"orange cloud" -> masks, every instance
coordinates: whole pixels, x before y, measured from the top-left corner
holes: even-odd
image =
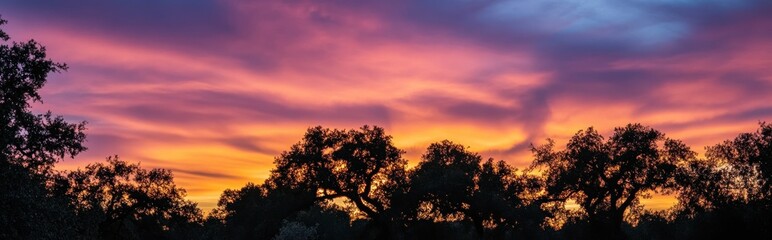
[[[95,19],[54,11],[50,19],[33,8],[8,14],[11,25],[28,21],[28,25],[9,29],[12,36],[32,36],[48,47],[51,58],[70,64],[69,72],[53,76],[43,91],[44,105],[34,105],[41,111],[48,109],[74,120],[89,120],[89,151],[75,159],[62,162],[58,168],[70,170],[115,154],[129,161],[141,161],[144,166],[174,169],[176,180],[206,210],[213,208],[223,189],[241,187],[247,182],[260,182],[268,176],[274,157],[300,139],[307,126],[355,128],[365,124],[384,126],[413,165],[430,143],[448,138],[488,157],[503,159],[522,169],[531,162],[529,146],[553,137],[560,143],[579,130],[592,125],[607,135],[615,127],[634,122],[650,125],[691,145],[696,151],[754,127],[756,121],[772,118],[772,76],[768,27],[771,17],[762,9],[721,10],[731,21],[715,25],[681,19],[682,30],[646,28],[659,20],[636,11],[626,26],[586,26],[562,17],[558,22],[538,16],[495,13],[496,4],[481,6],[475,10],[416,6],[400,1],[394,6],[361,3],[342,6],[318,1],[220,1],[216,10],[224,12],[202,20],[177,12],[182,24],[156,16],[159,24],[134,26],[130,22],[143,20],[144,11],[117,12],[128,21],[115,20],[116,28],[100,25],[105,15]],[[673,199],[660,196],[646,202],[653,208],[665,208]]]

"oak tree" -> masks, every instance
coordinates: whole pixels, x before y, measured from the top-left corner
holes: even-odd
[[[541,168],[545,179],[547,199],[564,203],[573,200],[580,206],[590,225],[593,238],[615,239],[624,238],[621,227],[626,214],[636,215],[633,210],[640,204],[639,200],[657,192],[666,192],[676,189],[676,178],[679,166],[695,157],[695,153],[681,141],[667,138],[660,131],[638,124],[630,124],[624,127],[615,128],[612,136],[607,140],[592,128],[578,132],[569,140],[564,150],[554,150],[554,141],[550,140],[547,144],[532,149],[535,155],[534,168]]]

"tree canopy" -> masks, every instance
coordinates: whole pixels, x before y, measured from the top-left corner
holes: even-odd
[[[621,228],[625,214],[639,214],[635,212],[641,197],[648,197],[650,192],[660,192],[675,188],[678,167],[695,157],[695,153],[680,141],[667,138],[660,131],[638,124],[631,124],[624,127],[616,128],[612,136],[607,141],[593,128],[580,131],[570,139],[564,150],[556,151],[552,141],[545,145],[533,148],[535,159],[533,167],[544,167],[546,190],[548,199],[564,203],[572,199],[581,207],[582,213],[586,215],[593,231],[603,238],[622,238]]]
[[[61,116],[53,116],[50,112],[43,114],[33,114],[30,109],[30,102],[41,102],[38,90],[43,87],[50,73],[56,73],[67,69],[66,65],[47,58],[45,47],[32,40],[24,42],[13,42],[9,45],[4,44],[0,45],[0,124],[2,128],[0,132],[0,161],[18,164],[38,172],[44,172],[51,168],[55,162],[66,156],[72,157],[87,149],[83,145],[85,138],[85,122],[75,124],[66,122]],[[6,42],[11,38],[0,29],[0,40]],[[0,27],[7,21],[0,19]]]
[[[502,161],[495,162],[492,158],[483,163],[480,155],[469,151],[462,145],[445,140],[440,142],[431,144],[416,167],[410,173],[409,189],[406,198],[409,203],[403,212],[409,214],[408,219],[419,220],[468,221],[473,225],[478,237],[484,237],[486,229],[499,229],[511,228],[521,230],[526,226],[533,230],[541,223],[534,224],[524,219],[534,213],[529,211],[534,209],[530,197],[538,190],[539,186],[535,179],[523,174],[517,174],[515,169]]]
[[[388,226],[392,219],[388,212],[391,206],[391,194],[399,188],[406,180],[405,168],[407,161],[402,158],[403,151],[393,146],[391,136],[385,135],[383,128],[364,126],[357,130],[346,130],[328,129],[320,127],[310,128],[305,135],[302,141],[276,158],[276,168],[272,173],[268,183],[273,187],[280,188],[303,189],[316,195],[315,201],[343,199],[353,204],[357,212],[370,219],[384,231],[390,231]]]
[[[201,222],[201,212],[194,204],[184,199],[184,191],[174,185],[170,171],[159,169],[147,171],[134,164],[129,164],[114,158],[108,158],[108,165],[100,163],[89,165],[87,169],[66,173],[53,170],[55,163],[67,157],[74,157],[85,150],[85,122],[70,123],[60,116],[55,116],[51,113],[35,114],[30,108],[31,102],[43,102],[38,91],[46,84],[48,75],[66,70],[67,66],[47,58],[46,48],[33,40],[4,44],[11,38],[0,28],[0,39],[4,42],[0,47],[0,230],[0,239],[133,239],[166,238],[182,236],[182,225],[187,226],[186,233],[194,232],[196,222]],[[0,18],[0,27],[7,22]]]
[[[172,231],[188,228],[202,221],[202,215],[196,204],[184,199],[185,190],[179,188],[174,184],[171,171],[162,169],[154,169],[148,170],[140,168],[139,164],[130,164],[115,157],[107,158],[107,164],[101,163],[90,164],[83,170],[78,170],[67,173],[61,184],[66,188],[65,195],[71,198],[72,207],[76,212],[79,221],[85,223],[82,234],[103,239],[127,239],[172,238],[186,239],[185,234]]]
[[[724,174],[726,178],[730,179],[728,183],[733,191],[730,193],[733,199],[742,202],[756,202],[764,204],[769,207],[772,206],[771,198],[772,200],[772,124],[762,122],[756,132],[739,134],[734,140],[727,140],[714,146],[707,148],[707,159],[717,165],[721,165],[726,166]]]
[[[48,74],[66,69],[66,65],[55,62],[47,58],[45,48],[33,40],[8,43],[10,37],[0,28],[0,104],[0,230],[0,239],[53,238],[75,236],[69,223],[72,219],[72,212],[66,207],[67,201],[61,196],[52,195],[47,186],[53,164],[66,156],[73,157],[86,149],[83,144],[85,138],[84,123],[72,124],[58,116],[54,117],[50,112],[43,114],[34,114],[30,109],[30,102],[40,101],[39,89],[45,84]],[[0,18],[0,27],[7,22]]]

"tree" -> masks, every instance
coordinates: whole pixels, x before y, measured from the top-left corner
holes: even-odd
[[[517,174],[518,170],[502,161],[495,161],[488,159],[482,166],[477,182],[476,192],[472,203],[474,218],[480,219],[477,223],[485,222],[496,230],[526,239],[536,239],[547,214],[541,209],[537,196],[543,188],[543,183],[540,178],[527,172]]]
[[[364,126],[357,130],[334,130],[318,127],[308,129],[302,141],[292,146],[291,150],[283,152],[275,161],[276,167],[267,183],[273,189],[301,189],[315,195],[315,201],[323,201],[341,198],[350,202],[361,215],[370,219],[378,228],[378,236],[385,237],[394,232],[392,222],[395,216],[389,213],[393,193],[406,183],[405,161],[401,156],[403,152],[392,144],[391,136],[386,135],[383,128]]]
[[[73,157],[87,148],[83,147],[85,123],[73,124],[68,123],[60,116],[55,117],[49,112],[45,114],[33,114],[30,109],[30,102],[42,102],[38,91],[46,82],[49,73],[59,72],[66,69],[66,65],[54,62],[47,58],[45,48],[33,40],[23,42],[14,42],[9,45],[5,44],[0,45],[0,230],[0,239],[35,239],[70,238],[74,236],[72,225],[72,212],[67,208],[66,199],[55,195],[47,187],[53,164],[66,156]],[[11,38],[0,28],[0,39],[4,44]],[[0,18],[0,26],[8,22]]]
[[[408,209],[413,211],[416,219],[439,220],[471,220],[472,215],[464,213],[469,213],[476,186],[475,182],[480,173],[480,164],[481,158],[478,154],[469,152],[461,145],[446,140],[441,142],[431,144],[414,170],[410,172],[410,189],[408,194],[414,201]]]
[[[83,224],[81,235],[91,238],[108,239],[154,239],[159,238],[186,239],[191,238],[184,233],[192,233],[202,219],[201,213],[196,204],[184,199],[185,191],[174,184],[171,172],[164,169],[155,169],[147,170],[142,168],[137,164],[130,164],[115,157],[109,157],[106,164],[102,163],[89,164],[85,169],[69,172],[59,185],[66,187],[66,195],[72,199],[72,208],[76,210],[79,222]]]
[[[677,178],[678,188],[678,204],[674,210],[684,217],[693,217],[697,214],[705,213],[714,209],[733,205],[736,201],[734,191],[728,186],[733,185],[731,172],[716,161],[701,159],[697,159],[688,162],[679,169],[679,173]]]
[[[21,165],[39,173],[49,170],[55,162],[66,156],[73,157],[86,149],[82,144],[85,139],[85,122],[77,124],[67,123],[61,116],[53,117],[51,113],[41,114],[33,114],[30,110],[30,102],[42,102],[38,91],[47,81],[48,74],[68,69],[65,64],[57,63],[47,58],[46,49],[32,39],[26,42],[14,42],[10,45],[0,45],[0,127],[0,161]],[[0,38],[4,41],[10,40],[8,35],[0,29]],[[6,20],[0,19],[0,25],[6,24]]]
[[[624,127],[615,128],[614,133],[607,141],[592,128],[577,133],[569,141],[564,150],[554,151],[554,141],[549,140],[546,145],[531,148],[536,158],[532,166],[534,168],[543,168],[547,194],[546,199],[564,203],[572,199],[578,204],[588,220],[593,234],[592,238],[611,239],[624,238],[621,227],[626,214],[635,215],[631,209],[637,209],[640,198],[649,196],[650,192],[667,192],[675,189],[675,179],[678,167],[688,161],[695,158],[695,153],[680,141],[667,138],[657,130],[637,124],[630,124]]]
[[[74,227],[75,215],[68,206],[67,199],[59,195],[55,195],[46,187],[47,179],[39,175],[31,174],[25,167],[0,161],[0,230],[0,239],[74,239],[77,235]]]
[[[284,221],[299,212],[308,209],[315,204],[315,194],[304,189],[275,188],[265,185],[258,185],[250,183],[238,190],[225,190],[218,203],[218,207],[209,215],[208,227],[221,226],[222,230],[212,233],[214,239],[269,239],[277,235]]]
[[[213,223],[208,226],[208,228],[214,228],[215,224],[221,224],[223,228],[220,232],[212,233],[213,236],[217,236],[223,239],[247,239],[250,237],[256,237],[269,238],[274,235],[258,235],[256,231],[263,225],[259,221],[264,219],[264,216],[260,216],[265,210],[266,191],[262,186],[249,183],[242,188],[237,190],[227,189],[222,193],[218,203],[218,207],[211,212],[209,217]]]
[[[533,216],[534,211],[528,211],[531,202],[527,198],[539,189],[538,179],[516,174],[516,170],[502,161],[494,162],[491,158],[481,165],[481,158],[479,154],[467,151],[464,146],[446,140],[441,142],[431,144],[415,169],[410,172],[410,184],[406,198],[410,203],[406,204],[405,213],[408,219],[417,220],[444,221],[463,221],[470,222],[476,231],[478,238],[483,237],[487,228],[497,228],[502,231],[513,230],[520,230],[528,224],[525,217],[533,217],[537,227],[540,223],[539,216]],[[539,211],[538,207],[529,209]]]
[[[731,234],[739,238],[748,239],[765,239],[772,236],[772,221],[769,217],[772,213],[772,125],[762,122],[756,132],[748,133],[743,133],[734,138],[707,148],[706,155],[707,159],[693,161],[689,164],[680,178],[679,202],[675,222],[685,226],[680,228],[692,230],[693,234],[686,236],[693,239],[708,239]]]
[[[311,208],[297,213],[292,217],[287,220],[302,223],[307,226],[315,226],[317,231],[317,240],[338,240],[359,239],[360,233],[359,229],[354,228],[351,223],[352,221],[351,217],[345,209],[333,203],[328,202],[326,203],[318,204]]]
[[[727,181],[726,185],[731,191],[733,199],[745,203],[755,203],[760,204],[767,208],[772,208],[772,124],[761,122],[759,128],[756,132],[739,134],[734,140],[728,140],[714,146],[707,148],[706,155],[711,162],[718,166],[722,167]]]

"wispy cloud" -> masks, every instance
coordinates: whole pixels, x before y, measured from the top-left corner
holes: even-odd
[[[61,168],[75,168],[117,153],[127,160],[142,161],[144,166],[175,169],[177,182],[189,190],[190,198],[212,208],[222,189],[239,187],[248,181],[262,181],[272,166],[273,157],[299,140],[306,128],[316,125],[351,129],[367,123],[384,126],[414,162],[429,143],[447,138],[471,147],[475,151],[524,167],[531,159],[528,147],[549,137],[562,141],[580,129],[591,125],[609,133],[613,127],[636,121],[651,125],[692,145],[697,150],[755,127],[755,122],[772,118],[772,73],[771,42],[772,5],[764,1],[453,1],[234,1],[119,1],[53,2],[38,0],[11,0],[0,3],[1,14],[11,22],[6,28],[16,40],[34,38],[48,47],[52,59],[69,63],[71,71],[53,76],[43,91],[45,104],[35,108],[48,109],[74,120],[89,120],[89,150],[74,161],[64,161]]]

